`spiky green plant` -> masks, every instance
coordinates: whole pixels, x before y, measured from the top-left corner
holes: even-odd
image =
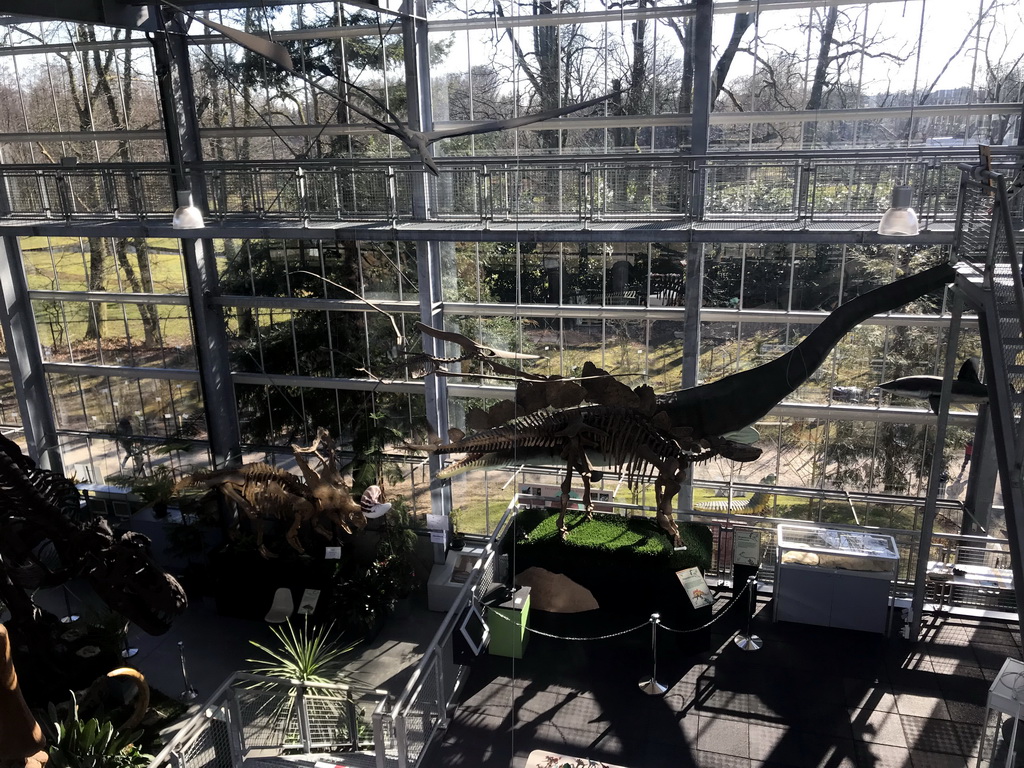
[[[289,619],[284,626],[271,627],[277,643],[275,647],[269,647],[253,640],[249,642],[264,654],[264,658],[250,659],[250,673],[312,684],[343,684],[349,682],[343,672],[344,656],[354,649],[359,641],[346,644],[333,632],[333,625],[310,627],[308,616],[304,616],[301,626],[297,629]],[[249,686],[256,689],[268,691],[271,697],[260,707],[260,714],[268,717],[268,722],[279,723],[284,732],[284,744],[293,746],[300,741],[298,726],[294,716],[299,688],[295,686],[266,681]],[[352,705],[346,693],[335,690],[318,690],[314,688],[310,690],[321,698],[345,702],[338,712],[338,723],[348,723],[348,710]],[[339,725],[339,732],[345,728]]]
[[[48,743],[49,764],[55,768],[142,768],[152,762],[153,756],[142,753],[137,745],[142,736],[142,731],[121,734],[111,722],[95,718],[80,720],[76,698],[72,695],[70,711],[61,719],[52,703],[49,707],[50,722],[44,722],[43,726]]]
[[[249,671],[256,674],[310,683],[344,683],[345,678],[342,672],[345,663],[343,657],[358,645],[358,641],[345,644],[333,633],[333,624],[325,626],[311,626],[306,617],[298,631],[289,618],[283,627],[277,626],[271,628],[278,645],[272,648],[250,639],[250,643],[265,654],[266,658],[245,660],[253,665]]]

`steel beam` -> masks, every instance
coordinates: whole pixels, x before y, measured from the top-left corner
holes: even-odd
[[[402,24],[409,124],[413,130],[430,130],[433,126],[431,103],[429,45],[425,0],[402,0]],[[420,321],[435,328],[444,328],[442,279],[444,249],[452,247],[432,239],[416,239],[415,243],[420,301]],[[449,424],[447,380],[442,376],[428,373],[423,383],[427,419],[432,431],[439,435],[447,435]],[[429,206],[431,182],[425,168],[412,185],[413,217],[425,219],[430,216]],[[451,515],[452,507],[451,480],[432,480],[430,486],[431,511],[435,514]],[[424,354],[444,357],[444,343],[426,335],[422,341]],[[433,479],[442,467],[442,456],[430,455],[428,463]],[[433,544],[435,562],[444,562],[445,546]]]
[[[35,0],[0,0],[0,13],[23,16],[29,19],[51,19],[151,31],[155,30],[155,24],[150,14],[150,7],[142,3],[132,4],[118,0],[49,0],[42,2]]]
[[[171,236],[180,238],[184,257],[187,285],[204,408],[208,429],[211,454],[215,468],[241,463],[240,432],[229,358],[225,319],[221,308],[210,303],[207,298],[220,292],[213,252],[212,232],[201,230],[202,238],[182,237],[182,232],[171,229]],[[168,20],[161,19],[161,32],[153,36],[158,83],[169,154],[174,170],[175,190],[191,190],[195,204],[202,210],[207,210],[204,185],[194,182],[189,172],[189,164],[201,161],[202,156],[186,38],[176,27],[177,22],[172,18]],[[167,190],[173,200],[173,190]]]
[[[41,350],[17,238],[8,236],[0,238],[0,322],[7,344],[9,362],[30,456],[45,468],[63,475],[63,470],[51,400],[43,366]]]
[[[455,220],[449,221],[302,221],[290,219],[232,219],[222,222],[208,222],[203,234],[207,237],[230,239],[285,239],[339,241],[362,240],[380,242],[431,240],[439,242],[518,242],[673,243],[775,243],[903,245],[951,245],[953,238],[952,224],[933,224],[916,236],[896,237],[878,235],[867,223],[817,222],[714,222],[692,223],[661,219],[642,220],[635,216],[629,221],[590,222],[585,230],[577,223],[570,225],[563,221],[488,222]],[[166,224],[157,224],[150,220],[100,219],[95,217],[80,221],[60,222],[42,219],[0,219],[0,235],[78,237],[87,231],[90,236],[113,237],[178,238],[181,234]]]
[[[957,343],[948,343],[946,350],[944,371],[939,400],[935,439],[930,468],[927,492],[922,514],[915,569],[914,587],[909,624],[909,639],[914,642],[919,640],[926,589],[928,585],[927,570],[935,518],[937,513],[937,504],[940,475],[946,470],[945,445],[957,352]],[[964,304],[963,294],[954,288],[951,324],[949,338],[954,340],[959,338],[960,322]]]

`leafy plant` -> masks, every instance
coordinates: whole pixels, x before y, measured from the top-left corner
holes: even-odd
[[[411,520],[401,496],[393,501],[394,506],[380,532],[380,538],[373,552],[373,559],[368,563],[354,565],[337,573],[333,595],[333,606],[336,614],[342,617],[346,629],[361,636],[369,636],[395,608],[398,601],[409,596],[421,583],[422,579],[418,573],[415,551],[417,536],[411,529]]]
[[[77,701],[72,693],[70,710],[64,718],[60,718],[53,704],[49,705],[50,722],[44,721],[43,726],[49,747],[49,764],[55,768],[142,768],[150,763],[153,757],[141,752],[137,745],[143,732],[119,733],[112,723],[94,718],[82,721],[79,717]]]
[[[344,645],[333,633],[333,624],[327,626],[311,627],[305,616],[302,625],[297,631],[289,619],[284,626],[271,627],[278,644],[272,648],[251,640],[250,644],[264,653],[269,658],[245,660],[251,664],[250,673],[312,683],[335,683],[343,681],[344,656],[353,650],[359,641]]]
[[[358,569],[354,574],[341,576],[335,588],[334,603],[337,611],[343,618],[346,629],[362,638],[370,636],[394,608],[403,591],[407,594],[403,569],[398,558],[388,555]]]
[[[106,477],[107,482],[116,485],[128,487],[148,504],[153,505],[155,513],[161,511],[166,512],[166,508],[173,495],[173,491],[176,481],[175,473],[167,466],[158,465],[152,468],[151,473],[144,475],[122,474],[110,475]]]

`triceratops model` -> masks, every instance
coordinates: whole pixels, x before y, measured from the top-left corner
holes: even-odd
[[[106,605],[151,635],[165,634],[176,616],[183,612],[187,604],[185,593],[179,583],[151,560],[148,551],[149,539],[141,534],[130,532],[115,534],[104,519],[76,522],[79,511],[79,497],[74,484],[63,476],[37,467],[13,442],[0,436],[0,597],[10,610],[14,625],[32,621],[39,614],[25,591],[60,584],[72,578],[83,576]]]
[[[678,531],[672,519],[672,502],[688,466],[718,456],[744,462],[756,459],[762,451],[750,445],[757,434],[748,428],[809,378],[846,333],[875,314],[891,311],[953,280],[954,271],[945,263],[861,295],[836,309],[796,347],[776,360],[705,385],[655,396],[648,386],[631,390],[588,363],[583,370],[583,399],[597,404],[550,411],[539,411],[465,437],[456,432],[451,443],[431,447],[435,454],[468,453],[437,474],[446,479],[469,469],[510,464],[542,464],[560,460],[566,463],[566,477],[562,484],[560,528],[565,535],[564,516],[574,471],[583,481],[583,504],[591,514],[590,482],[599,476],[594,466],[612,467],[633,485],[655,478],[659,524],[678,542]]]
[[[264,521],[280,520],[290,524],[285,538],[289,545],[303,555],[305,551],[299,539],[299,530],[307,524],[326,539],[333,540],[334,532],[329,526],[337,526],[349,534],[367,524],[359,503],[353,500],[343,482],[334,458],[333,444],[326,430],[320,429],[313,444],[308,449],[292,444],[293,454],[306,482],[284,470],[263,463],[249,464],[235,468],[196,473],[177,483],[176,491],[198,486],[218,491],[234,503],[252,523],[256,533],[258,550],[264,558],[276,556],[263,545]],[[319,471],[310,467],[306,456],[311,454],[321,461]]]

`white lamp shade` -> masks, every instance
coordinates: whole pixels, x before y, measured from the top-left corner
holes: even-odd
[[[202,213],[193,203],[191,191],[177,191],[178,207],[173,214],[172,223],[172,228],[177,229],[192,229],[203,228],[205,225]]]
[[[919,234],[919,224],[917,216],[911,205],[913,194],[912,186],[897,186],[893,190],[891,207],[882,215],[877,231],[881,235],[912,236]]]

